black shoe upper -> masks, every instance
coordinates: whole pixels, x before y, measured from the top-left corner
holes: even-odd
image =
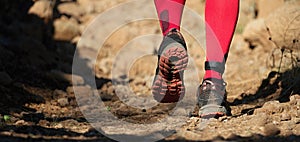
[[[185,41],[183,37],[180,32],[176,29],[175,28],[171,30],[170,31],[164,38],[162,42],[158,51],[158,55],[160,56],[166,47],[172,43],[181,43],[179,44],[183,45],[184,48],[187,49]]]
[[[230,108],[226,100],[227,98],[226,89],[225,89],[227,84],[222,80],[214,79],[207,79],[206,81],[205,79],[199,87],[197,93],[198,102],[199,108],[200,108],[207,105],[216,105],[225,107],[227,115],[230,115]]]

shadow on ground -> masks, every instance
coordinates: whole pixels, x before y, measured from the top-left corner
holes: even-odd
[[[300,94],[300,90],[299,86],[300,82],[300,70],[299,66],[294,68],[286,71],[282,73],[278,73],[273,71],[269,73],[268,77],[266,79],[262,80],[261,84],[255,94],[242,94],[242,99],[241,100],[237,99],[232,102],[231,105],[249,104],[254,103],[258,103],[261,107],[265,102],[273,100],[277,100],[280,102],[285,102],[289,101],[289,97],[295,94]],[[264,101],[258,101],[259,99]]]
[[[110,141],[109,139],[105,138],[97,131],[87,132],[83,134],[74,132],[63,128],[56,129],[52,128],[46,128],[36,125],[41,120],[46,120],[50,122],[58,122],[71,119],[81,122],[87,122],[84,118],[80,117],[76,118],[70,117],[45,117],[44,114],[24,105],[32,103],[39,104],[53,99],[53,90],[58,89],[65,90],[70,84],[70,82],[49,75],[54,69],[68,74],[72,74],[72,61],[76,45],[68,41],[58,41],[53,39],[54,29],[53,21],[62,16],[57,9],[57,5],[64,2],[57,0],[53,11],[52,18],[46,22],[35,14],[28,14],[29,9],[33,6],[34,2],[26,0],[17,0],[13,1],[7,0],[2,0],[0,3],[0,54],[0,110],[1,122],[0,137],[1,141],[65,141],[69,139],[64,137],[77,137],[77,139],[84,139],[79,137],[98,137],[95,139]],[[18,115],[20,119],[30,123],[27,125],[16,126],[16,125],[4,124],[3,116],[13,114]],[[43,138],[43,136],[55,136],[52,138]],[[76,141],[71,139],[68,141]]]

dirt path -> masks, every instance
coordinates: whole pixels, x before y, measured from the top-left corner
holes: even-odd
[[[246,0],[241,2],[241,14],[236,33],[234,37],[226,69],[225,77],[227,84],[228,100],[231,106],[232,116],[222,117],[218,119],[200,119],[197,115],[196,98],[195,93],[203,74],[203,63],[205,58],[203,28],[200,21],[182,21],[186,28],[182,31],[188,44],[190,60],[185,76],[187,92],[183,101],[176,104],[159,104],[152,99],[150,89],[156,65],[156,57],[155,53],[161,40],[158,22],[150,19],[127,23],[117,29],[104,39],[105,30],[98,27],[106,24],[109,28],[114,26],[112,18],[121,14],[117,12],[108,17],[110,24],[100,22],[92,26],[87,27],[99,14],[127,0],[111,0],[96,1],[92,0],[62,1],[57,0],[55,4],[47,0],[34,3],[26,1],[14,2],[7,0],[1,0],[0,14],[9,13],[0,18],[0,95],[0,141],[113,141],[117,140],[130,141],[148,141],[154,140],[167,141],[300,141],[300,74],[299,61],[293,62],[293,57],[299,60],[297,50],[292,54],[284,53],[282,70],[278,73],[278,67],[270,68],[269,63],[273,58],[278,66],[280,51],[263,45],[251,46],[246,42],[244,31],[246,24],[256,19],[251,9],[257,0]],[[71,75],[74,55],[79,57],[84,64],[75,68],[81,71],[90,72],[91,63],[95,63],[95,84],[91,85],[82,74]],[[187,2],[186,19],[198,18],[203,14],[203,1],[192,0]],[[152,16],[156,16],[153,5],[145,8],[138,14]],[[97,52],[100,40],[104,42],[101,50]],[[136,3],[130,8],[137,9],[141,6]],[[272,7],[279,7],[281,3],[276,1]],[[76,48],[83,48],[82,52],[75,52]],[[201,2],[202,6],[194,6]]]

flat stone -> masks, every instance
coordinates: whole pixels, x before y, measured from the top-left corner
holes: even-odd
[[[276,126],[273,124],[268,124],[264,126],[260,129],[262,130],[264,136],[274,136],[280,133],[280,129]]]

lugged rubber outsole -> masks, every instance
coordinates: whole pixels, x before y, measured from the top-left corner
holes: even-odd
[[[212,104],[208,104],[210,105],[206,105],[200,108],[199,111],[199,117],[202,118],[216,118],[224,116],[227,114],[227,111],[225,107],[223,106]]]
[[[185,92],[185,88],[183,80],[183,74],[185,69],[186,69],[188,62],[188,56],[187,51],[181,44],[177,43],[172,43],[166,47],[165,48],[159,58],[158,65],[158,71],[153,82],[152,91],[155,100],[161,103],[172,103],[180,101],[183,97]]]

